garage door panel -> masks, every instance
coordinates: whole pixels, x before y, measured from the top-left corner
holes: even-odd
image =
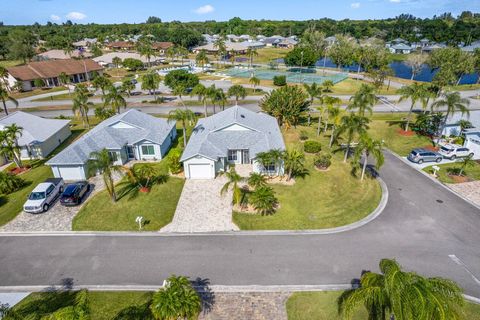
[[[193,179],[211,179],[212,177],[212,169],[211,165],[206,163],[207,164],[189,164],[189,168],[190,178]]]
[[[72,167],[59,167],[59,172],[61,177],[65,180],[84,180],[85,178],[83,174],[82,169],[81,167],[76,167],[70,166]]]

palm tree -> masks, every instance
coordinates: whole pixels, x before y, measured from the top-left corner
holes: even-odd
[[[284,151],[277,149],[273,149],[266,152],[261,152],[257,153],[256,159],[261,166],[262,164],[263,168],[267,171],[268,166],[274,165],[275,167],[275,172],[277,176],[279,175],[280,165],[283,160],[284,156]],[[269,173],[271,172],[266,172]]]
[[[202,68],[203,71],[206,63],[207,65],[209,61],[209,60],[205,50],[202,50],[197,54],[195,59],[197,64],[199,64]]]
[[[208,93],[208,89],[203,85],[199,83],[193,88],[191,92],[191,96],[197,96],[199,101],[203,104],[204,108],[204,116],[207,117],[208,115],[207,109]]]
[[[122,83],[121,87],[121,91],[126,93],[129,96],[127,97],[131,97],[131,93],[136,87],[134,83],[129,79],[125,79]]]
[[[227,181],[222,188],[220,194],[223,195],[231,189],[232,189],[233,193],[233,204],[236,205],[240,205],[242,198],[242,193],[241,189],[239,185],[244,179],[237,173],[234,167],[235,166],[231,166],[229,170],[224,173],[227,179]]]
[[[310,104],[313,104],[315,99],[317,98],[321,98],[323,92],[324,92],[321,86],[318,86],[315,82],[310,85],[309,85],[305,83],[303,85],[305,91],[308,95],[310,99]]]
[[[256,92],[256,87],[261,84],[259,83],[261,82],[260,79],[254,76],[253,76],[249,79],[249,83],[253,86],[253,91]]]
[[[399,101],[400,102],[404,100],[409,99],[411,100],[411,104],[407,117],[407,121],[405,129],[405,131],[409,131],[409,125],[411,121],[411,114],[416,103],[420,98],[421,100],[423,90],[422,85],[421,85],[417,83],[413,83],[412,85],[402,87],[397,92],[401,95]]]
[[[187,141],[186,132],[186,123],[189,122],[193,122],[195,119],[195,114],[189,109],[176,109],[169,112],[168,120],[172,120],[179,121],[182,123],[183,143],[185,149],[186,146],[186,139]]]
[[[283,156],[284,166],[287,173],[287,181],[289,181],[292,177],[293,176],[298,173],[303,173],[305,169],[305,155],[304,153],[299,151],[300,150],[292,149],[294,150],[289,150],[285,151]]]
[[[366,307],[370,320],[381,320],[390,319],[403,320],[418,319],[422,320],[433,319],[445,320],[450,319],[461,319],[460,311],[464,304],[461,288],[452,281],[441,278],[425,278],[413,272],[404,272],[395,260],[383,259],[379,263],[381,273],[366,272],[362,275],[360,288],[345,291],[338,299],[338,312],[349,320],[358,306],[362,305]]]
[[[66,86],[69,92],[70,95],[71,93],[71,91],[69,86],[68,85],[70,82],[70,78],[65,72],[61,72],[59,76],[59,79],[62,85]]]
[[[335,84],[334,84],[332,80],[326,80],[322,83],[321,87],[322,86],[324,92],[332,92],[332,89]]]
[[[369,156],[373,156],[376,162],[376,168],[378,171],[384,162],[384,156],[382,150],[382,141],[372,139],[367,133],[360,134],[359,142],[355,149],[355,154],[353,164],[355,169],[363,155],[363,163],[361,177],[361,181],[363,181],[365,174]]]
[[[75,115],[78,112],[81,116],[84,128],[88,128],[90,127],[88,115],[89,109],[94,104],[88,101],[88,90],[85,85],[79,84],[75,87],[72,110]]]
[[[8,115],[8,110],[6,104],[7,101],[10,101],[15,104],[16,107],[18,107],[18,102],[13,96],[12,97],[4,84],[0,83],[0,100],[1,100],[3,104],[3,108],[6,115]]]
[[[267,181],[265,175],[264,175],[260,173],[252,172],[249,176],[247,180],[248,185],[254,189],[256,189],[259,187],[267,186]]]
[[[340,98],[331,96],[323,96],[321,100],[322,104],[326,107],[326,113],[324,131],[325,134],[328,128],[328,123],[330,115],[332,111],[330,110],[332,110],[339,106],[342,102]]]
[[[375,93],[375,89],[372,85],[362,84],[360,88],[350,99],[350,103],[347,108],[349,110],[354,110],[352,111],[358,110],[358,115],[364,118],[366,111],[371,115],[373,112],[373,107],[378,99]]]
[[[118,87],[112,86],[108,89],[108,94],[106,94],[103,98],[105,107],[106,106],[111,105],[113,111],[116,111],[119,115],[120,113],[120,108],[122,107],[126,108],[127,107],[127,103],[125,99],[122,95],[122,91],[117,88]]]
[[[101,89],[103,97],[105,95],[105,91],[110,87],[113,85],[112,84],[110,80],[106,77],[103,75],[97,75],[93,78],[92,83],[93,86],[96,90]]]
[[[18,139],[23,136],[23,127],[18,126],[15,122],[4,128],[4,131],[8,139],[12,141],[15,147],[15,149],[17,156],[17,160],[20,167],[22,167],[21,154],[21,149],[18,142]]]
[[[171,62],[173,62],[175,55],[176,52],[175,47],[169,47],[166,51],[165,55],[171,59]]]
[[[278,203],[278,199],[275,196],[275,194],[272,188],[267,186],[263,186],[256,188],[254,192],[249,196],[249,203],[253,206],[256,211],[262,215],[268,215],[273,214]]]
[[[140,55],[140,56],[144,56],[147,60],[148,62],[148,66],[152,65],[151,64],[151,57],[155,55],[155,52],[152,46],[152,44],[150,40],[145,40],[149,38],[147,38],[140,40],[137,49]]]
[[[466,168],[468,167],[472,167],[476,165],[476,161],[471,158],[473,158],[472,155],[468,155],[470,156],[465,157],[461,160],[460,161],[461,166],[460,167],[459,176],[462,176],[465,171]]]
[[[88,170],[90,175],[95,175],[98,173],[102,173],[104,183],[112,201],[116,203],[117,199],[113,177],[113,173],[121,171],[121,166],[114,165],[114,159],[106,148],[101,150],[90,153],[90,159],[88,163]]]
[[[462,116],[466,114],[466,116],[470,114],[468,107],[470,103],[469,99],[465,98],[462,98],[459,92],[446,92],[442,94],[442,98],[436,101],[432,104],[432,108],[436,108],[447,107],[444,115],[444,119],[442,127],[442,131],[450,115],[456,112],[460,112]]]
[[[343,116],[343,110],[338,107],[333,107],[328,109],[328,113],[329,119],[331,123],[331,133],[329,145],[330,149],[332,146],[334,141],[335,131],[340,124],[341,124],[341,120]]]
[[[236,51],[232,49],[233,50],[230,50],[229,54],[231,65],[232,63],[232,67],[233,67],[235,63]]]
[[[179,83],[175,85],[172,91],[172,93],[178,97],[181,103],[185,109],[187,108],[182,98],[185,93],[186,95],[186,89],[184,85]]]
[[[238,105],[239,98],[240,99],[244,100],[247,94],[246,89],[241,85],[233,85],[228,89],[227,94],[230,97],[235,97],[235,105]]]
[[[20,157],[21,151],[19,146],[15,142],[12,138],[10,134],[8,134],[6,130],[4,131],[0,131],[0,153],[4,156],[9,159],[12,159],[18,168],[22,168],[22,163]]]
[[[254,56],[258,56],[258,53],[256,49],[251,47],[249,47],[246,52],[249,57],[249,67],[252,68],[253,64],[253,60]]]
[[[217,89],[215,85],[213,83],[207,90],[207,95],[210,100],[213,106],[213,112],[215,115],[216,111],[216,104],[219,100],[219,90],[221,90],[222,89]]]
[[[222,54],[226,52],[226,49],[225,40],[223,37],[219,37],[213,44],[213,48],[217,49],[217,60],[219,55],[221,56]]]
[[[217,90],[217,99],[219,103],[222,107],[222,111],[226,110],[225,109],[225,107],[228,101],[227,98],[227,96],[224,91],[220,88],[218,89]]]
[[[340,125],[335,133],[335,141],[340,135],[345,134],[346,136],[346,147],[344,159],[344,163],[346,163],[351,148],[351,144],[355,135],[360,135],[366,132],[368,128],[368,122],[369,122],[368,118],[363,117],[350,113],[350,114],[342,117]]]
[[[141,89],[144,90],[148,90],[151,95],[153,91],[154,100],[157,101],[156,95],[156,91],[160,85],[161,79],[157,72],[150,72],[145,74],[142,77],[142,82]]]
[[[153,297],[150,309],[155,319],[163,320],[194,319],[201,312],[201,301],[200,297],[191,284],[188,278],[183,276],[178,276],[172,275],[167,279],[165,288],[161,289],[153,295]]]

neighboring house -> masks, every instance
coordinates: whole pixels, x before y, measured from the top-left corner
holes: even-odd
[[[61,177],[65,180],[82,180],[89,177],[88,163],[92,152],[107,149],[115,164],[122,165],[132,160],[160,160],[164,158],[176,136],[176,122],[154,117],[139,111],[133,109],[112,117],[102,122],[88,132],[46,163],[51,167],[55,177]]]
[[[465,130],[464,134],[465,138],[465,141],[463,146],[467,148],[472,152],[474,153],[473,159],[480,159],[480,129],[475,128],[473,129],[469,129]]]
[[[261,42],[251,42],[247,41],[241,42],[232,42],[226,41],[225,45],[227,53],[230,53],[232,50],[238,54],[245,54],[249,48],[255,49],[259,49],[265,47],[265,44]],[[203,50],[210,54],[216,54],[219,50],[214,43],[207,43],[207,44],[200,46],[194,48],[192,52],[197,53]]]
[[[166,50],[175,45],[171,42],[155,42],[151,44],[153,49],[154,50],[160,54],[165,54]]]
[[[92,78],[94,72],[101,74],[103,73],[103,67],[96,62],[90,59],[76,60],[78,59],[67,59],[63,60],[52,60],[32,62],[26,65],[18,66],[7,68],[8,74],[7,80],[10,87],[12,87],[18,82],[22,82],[22,91],[29,91],[35,89],[35,79],[42,79],[44,83],[43,87],[53,87],[61,85],[61,81],[59,79],[60,74],[64,73],[68,75],[72,83],[77,83],[87,81]]]
[[[76,58],[89,58],[93,56],[91,53],[85,52],[81,54],[79,50],[75,50],[70,53],[66,53],[64,50],[54,49],[53,50],[49,50],[45,52],[38,54],[37,57],[38,60],[62,60]]]
[[[134,50],[136,46],[135,42],[131,41],[114,41],[106,44],[106,47],[111,50],[124,50],[122,51]]]
[[[267,152],[273,149],[285,150],[285,146],[281,132],[276,119],[264,113],[257,113],[238,106],[234,106],[226,110],[206,118],[200,119],[196,125],[181,158],[184,166],[185,175],[187,179],[214,179],[218,173],[226,171],[231,164],[242,165],[249,165],[254,172],[275,173],[284,174],[283,163],[277,169],[273,163],[266,169],[256,161],[257,154],[261,152]]]
[[[442,135],[447,137],[452,136],[457,136],[461,135],[465,136],[464,146],[468,148],[473,151],[475,155],[474,158],[479,159],[480,157],[480,111],[470,111],[470,116],[460,114],[462,113],[455,113],[448,118],[445,125],[442,130]],[[462,132],[459,122],[461,120],[466,120],[470,122],[473,128],[466,129]]]
[[[82,40],[71,43],[77,50],[86,50],[90,49],[93,45],[97,43],[97,38],[85,38]]]
[[[410,46],[406,44],[402,43],[396,43],[398,44],[391,45],[389,48],[390,52],[392,53],[399,54],[409,54],[415,49]]]
[[[295,47],[298,43],[298,41],[292,38],[285,38],[285,39],[277,44],[277,47],[280,48],[286,48],[290,49]]]
[[[142,61],[146,67],[148,63],[148,59],[146,57],[134,52],[111,52],[92,59],[104,67],[114,67],[113,60],[116,57],[120,58],[122,61],[128,58],[136,59]],[[164,61],[164,58],[157,56],[150,56],[150,64],[156,65]]]
[[[18,139],[18,143],[21,148],[21,159],[40,159],[45,158],[56,148],[71,135],[70,126],[70,120],[66,120],[48,119],[36,116],[25,112],[17,111],[6,116],[0,119],[0,130],[4,130],[8,125],[15,124],[23,129],[22,134]]]
[[[430,53],[435,50],[445,48],[446,46],[445,44],[433,43],[431,44],[426,46],[422,48],[422,52]]]

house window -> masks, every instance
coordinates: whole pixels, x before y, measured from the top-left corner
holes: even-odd
[[[118,161],[118,157],[117,152],[110,152],[108,153],[111,160],[111,161],[115,162]]]
[[[237,159],[237,150],[228,150],[228,161],[236,161]]]
[[[152,145],[146,145],[142,146],[142,154],[145,155],[155,155],[155,153],[154,146]]]
[[[267,172],[274,172],[276,171],[275,166],[275,165],[276,164],[272,163],[268,165],[267,164],[265,168]]]

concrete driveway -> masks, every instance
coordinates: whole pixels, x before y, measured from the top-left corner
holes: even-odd
[[[238,228],[232,221],[232,192],[230,191],[223,195],[219,192],[227,180],[223,177],[219,177],[213,180],[186,180],[173,220],[170,224],[160,230],[160,232],[186,232],[190,233],[197,232],[203,232],[226,231],[238,230]]]

